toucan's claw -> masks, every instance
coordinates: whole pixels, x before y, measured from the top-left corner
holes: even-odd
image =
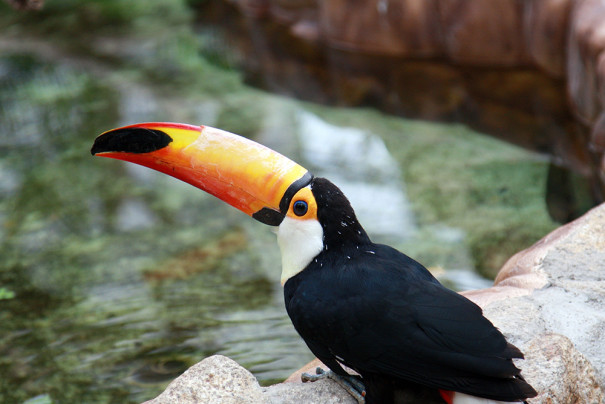
[[[319,380],[328,378],[333,380],[349,393],[352,397],[356,399],[359,404],[365,404],[365,397],[366,393],[364,384],[354,376],[342,376],[335,373],[331,370],[327,372],[320,367],[317,367],[315,375],[304,373],[300,376],[303,382],[314,382]]]
[[[329,378],[329,373],[333,372],[331,371],[327,371],[329,372],[324,371],[321,367],[317,367],[316,370],[316,374],[314,375],[307,373],[306,372],[301,374],[301,379],[303,383],[310,382],[314,382],[325,378]]]

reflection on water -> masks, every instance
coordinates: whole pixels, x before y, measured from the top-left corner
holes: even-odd
[[[311,113],[302,111],[298,115],[298,133],[304,159],[309,162],[308,168],[316,175],[326,177],[340,187],[351,202],[360,221],[368,232],[376,236],[389,236],[402,239],[410,237],[415,231],[413,215],[405,194],[405,188],[401,179],[400,166],[391,155],[382,140],[374,134],[355,128],[344,128],[327,123]]]
[[[498,173],[509,172],[510,166],[525,162],[539,174],[543,171],[529,154],[501,147],[495,140],[485,141],[467,131],[455,136],[448,127],[409,123],[360,111],[339,111],[341,118],[326,119],[334,110],[308,106],[243,88],[225,97],[173,98],[126,78],[102,80],[74,67],[43,63],[30,56],[1,56],[0,62],[0,290],[4,290],[0,304],[0,401],[17,402],[46,393],[56,402],[139,402],[153,397],[175,376],[202,358],[217,353],[230,356],[254,372],[263,384],[283,379],[313,357],[294,330],[284,310],[277,244],[270,230],[193,187],[141,167],[89,156],[93,137],[107,129],[137,121],[174,120],[189,117],[227,128],[242,127],[262,142],[300,160],[317,175],[325,175],[343,187],[371,235],[379,241],[389,241],[431,266],[446,268],[436,272],[455,288],[481,288],[489,283],[474,273],[473,250],[467,245],[469,231],[445,213],[445,201],[434,204],[420,198],[455,183],[455,193],[489,200],[494,205],[507,202],[493,188],[461,187],[456,170],[438,169],[428,179],[450,173],[450,180],[428,181],[414,164],[419,157],[427,168],[441,160],[439,146],[446,132],[463,156],[469,149],[482,155],[479,162],[468,162],[468,172],[489,162],[488,153],[509,164],[495,167]],[[498,220],[498,232],[513,229],[517,224]],[[523,201],[524,205],[535,207],[541,202]],[[516,199],[517,187],[505,196]],[[481,178],[483,168],[471,178]],[[344,114],[346,124],[337,124]],[[372,130],[363,124],[371,120]]]

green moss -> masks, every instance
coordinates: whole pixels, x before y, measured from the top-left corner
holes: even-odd
[[[217,66],[208,60],[203,54],[206,48],[209,58],[216,59],[215,52],[204,42],[217,40],[196,34],[192,27],[193,12],[185,0],[124,1],[120,0],[68,0],[47,2],[40,12],[19,12],[0,2],[0,29],[17,40],[26,40],[39,37],[51,42],[59,49],[92,56],[103,62],[131,67],[133,72],[169,92],[178,92],[181,96],[204,92],[210,95],[218,96],[241,90],[239,75],[236,71],[225,71],[225,65]],[[115,50],[112,44],[119,38],[125,38]]]
[[[9,289],[4,287],[0,287],[0,300],[2,300],[13,299],[15,296],[15,292]]]
[[[259,92],[255,95],[251,92],[243,96],[239,94],[224,97],[220,111],[215,126],[234,133],[251,138],[256,135],[264,122],[262,118],[265,114],[266,101],[262,100],[267,96]]]

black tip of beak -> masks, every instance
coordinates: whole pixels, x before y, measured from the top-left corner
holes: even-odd
[[[156,129],[151,129],[136,127],[131,128],[121,128],[106,132],[96,138],[91,151],[92,155],[105,152],[118,152],[135,153],[139,154],[144,153],[149,153],[164,148],[174,140],[166,133]]]

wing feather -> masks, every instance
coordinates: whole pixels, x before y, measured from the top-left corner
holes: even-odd
[[[390,247],[376,245],[374,254],[332,264],[329,270],[304,270],[304,282],[294,282],[290,286],[303,289],[293,295],[286,306],[296,328],[322,362],[333,361],[335,357],[357,371],[388,375],[434,387],[460,390],[460,386],[476,383],[476,379],[495,378],[511,378],[519,373],[510,358],[523,357],[482,314],[482,309],[466,298],[440,285],[424,267]]]

